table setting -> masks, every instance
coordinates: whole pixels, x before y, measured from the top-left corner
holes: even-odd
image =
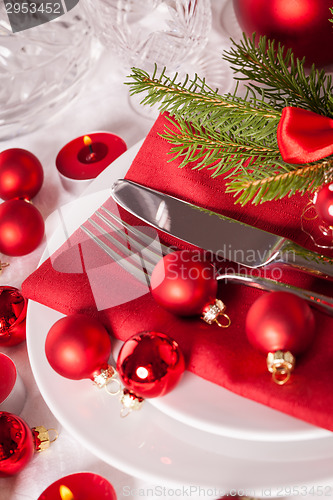
[[[11,74],[6,83],[0,122],[0,499],[180,498],[329,498],[333,496],[332,406],[332,257],[332,55],[328,48],[333,36],[333,14],[330,2],[274,2],[274,8],[259,0],[148,1],[149,5],[131,1],[81,0],[57,19],[43,18],[40,25],[11,34],[5,10],[0,10],[0,31],[4,36],[2,58]],[[65,45],[76,25],[75,44],[70,45],[65,68],[58,45]],[[36,66],[37,46],[41,55],[57,51],[60,56]],[[276,37],[277,45],[253,38],[253,33]],[[296,62],[277,42],[286,43],[302,61]],[[154,26],[156,32],[144,39],[143,33]],[[32,54],[33,74],[28,63],[29,50]],[[47,39],[49,25],[53,36]]]

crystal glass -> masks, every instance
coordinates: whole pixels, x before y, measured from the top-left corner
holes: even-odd
[[[211,28],[212,21],[210,0],[83,0],[83,5],[87,10],[97,36],[104,45],[111,48],[117,53],[127,66],[135,66],[151,71],[155,63],[160,67],[166,66],[169,70],[176,70],[187,59],[199,51],[206,45]]]
[[[93,35],[91,27],[86,18],[76,9],[51,22],[17,33],[12,33],[4,7],[4,3],[0,2],[0,140],[9,139],[18,135],[29,132],[39,127],[71,101],[78,92],[82,79],[91,65],[93,50]]]

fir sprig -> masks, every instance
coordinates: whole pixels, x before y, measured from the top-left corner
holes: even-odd
[[[256,92],[261,92],[264,84],[266,99],[270,99],[276,109],[281,109],[287,105],[304,108],[326,116],[333,116],[333,88],[331,75],[326,74],[324,70],[319,71],[313,66],[307,75],[304,68],[304,60],[295,59],[291,49],[285,50],[284,47],[274,41],[268,40],[264,37],[260,37],[258,44],[255,43],[255,35],[250,39],[243,35],[243,39],[239,42],[234,42],[230,50],[224,53],[223,58],[230,63],[232,69],[235,73],[235,79],[248,80],[248,86]]]
[[[145,92],[142,104],[158,105],[161,112],[168,112],[170,124],[162,135],[170,142],[172,159],[180,158],[180,167],[187,165],[195,169],[208,168],[214,178],[222,174],[228,179],[227,192],[234,193],[237,202],[244,204],[251,202],[255,204],[292,195],[299,192],[313,191],[324,182],[327,174],[333,167],[333,157],[325,158],[315,163],[296,165],[286,163],[282,160],[277,141],[277,128],[283,107],[293,105],[328,116],[333,116],[332,78],[323,71],[318,71],[313,67],[307,76],[303,67],[304,61],[295,60],[290,50],[287,51],[262,37],[256,47],[254,36],[250,39],[245,37],[238,43],[233,42],[233,47],[224,56],[242,76],[237,78],[247,80],[247,91],[245,96],[238,96],[238,84],[234,93],[222,95],[208,86],[205,81],[197,76],[191,79],[187,76],[183,82],[179,82],[178,74],[168,78],[165,69],[158,75],[156,67],[151,77],[146,71],[133,68],[131,87],[131,94]]]

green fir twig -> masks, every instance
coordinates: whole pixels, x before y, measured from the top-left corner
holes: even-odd
[[[228,179],[227,192],[233,193],[237,202],[244,204],[251,202],[255,204],[292,195],[299,192],[313,191],[324,182],[327,174],[333,167],[333,157],[327,157],[315,163],[296,165],[283,162],[277,143],[277,128],[284,106],[296,106],[327,116],[333,116],[333,96],[332,77],[313,68],[306,75],[303,61],[295,59],[291,51],[285,51],[283,47],[261,37],[256,46],[255,35],[250,39],[244,35],[240,42],[232,42],[234,46],[223,56],[237,73],[237,79],[245,80],[247,89],[244,96],[238,95],[238,83],[234,92],[222,95],[208,86],[205,81],[196,75],[192,80],[187,75],[182,83],[176,73],[171,79],[164,68],[159,75],[156,66],[152,76],[140,69],[133,68],[129,83],[131,94],[144,93],[142,103],[150,106],[157,105],[160,112],[168,112],[169,124],[162,135],[171,145],[171,160],[177,159],[180,167],[188,166],[194,169],[208,168],[214,178],[222,174]]]

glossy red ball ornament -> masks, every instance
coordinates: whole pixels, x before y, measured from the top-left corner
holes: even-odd
[[[260,351],[268,355],[267,361],[269,370],[275,375],[277,371],[286,370],[292,371],[294,366],[294,355],[299,354],[306,350],[309,346],[313,339],[315,331],[315,319],[312,311],[307,302],[292,293],[283,291],[266,293],[256,300],[250,308],[246,317],[246,334],[248,339],[253,346]],[[278,379],[274,381],[279,383]]]
[[[215,301],[218,285],[216,280],[214,267],[208,262],[203,262],[196,253],[185,250],[170,253],[161,259],[155,267],[151,277],[151,292],[154,298],[162,307],[175,314],[183,316],[188,316],[201,314],[206,305]]]
[[[324,185],[316,194],[314,199],[314,203],[315,209],[319,218],[326,223],[331,227],[333,226],[333,181]]]
[[[323,66],[333,63],[333,30],[331,21],[332,15],[329,9],[332,5],[332,0],[233,0],[234,9],[240,26],[245,33],[249,35],[255,32],[259,35],[265,35],[269,38],[275,40],[288,48],[292,48],[295,56],[301,59],[306,56],[306,65],[310,66],[314,63],[319,66]]]
[[[28,464],[32,457],[35,449],[32,431],[25,422],[19,417],[9,413],[0,411],[0,477],[6,477],[14,475],[18,473]]]
[[[79,314],[75,314],[60,319],[55,323],[48,332],[45,344],[45,351],[48,361],[53,369],[58,373],[64,377],[75,380],[85,379],[87,378],[93,380],[98,386],[102,387],[108,379],[114,374],[114,370],[108,365],[108,361],[111,351],[111,342],[110,337],[106,329],[98,320]]]
[[[35,451],[45,451],[50,445],[50,443],[56,440],[58,435],[55,429],[55,437],[51,442],[48,430],[43,426],[34,427],[30,429],[24,420],[14,414],[0,410],[0,477],[5,477],[12,476],[18,473],[29,463]]]
[[[0,286],[0,346],[11,346],[16,345],[25,340],[26,336],[26,321],[27,301],[21,294],[17,288],[8,286]]]
[[[152,295],[156,302],[166,309],[174,314],[181,316],[191,316],[201,314],[201,318],[208,324],[216,323],[221,327],[226,328],[231,324],[230,319],[225,312],[226,306],[220,299],[216,299],[218,284],[216,278],[216,270],[210,262],[203,261],[200,254],[186,250],[173,252],[163,257],[157,264],[152,273],[150,283]],[[221,316],[224,318],[224,324],[220,323],[217,318]]]
[[[29,203],[23,200],[10,200],[3,202],[0,206],[0,252],[9,256],[20,256],[28,254],[37,248],[44,236],[44,222],[42,216],[36,207]]]
[[[6,149],[0,153],[0,197],[4,200],[8,200],[16,198],[32,199],[39,191],[43,183],[44,174],[42,166],[37,157],[30,152],[26,150],[18,148]]]
[[[165,334],[152,331],[137,334],[128,339],[123,345],[119,353],[117,361],[117,371],[119,376],[123,383],[130,392],[136,396],[143,398],[150,398],[162,396],[171,391],[179,382],[185,369],[185,362],[184,357],[178,345],[175,341]]]

